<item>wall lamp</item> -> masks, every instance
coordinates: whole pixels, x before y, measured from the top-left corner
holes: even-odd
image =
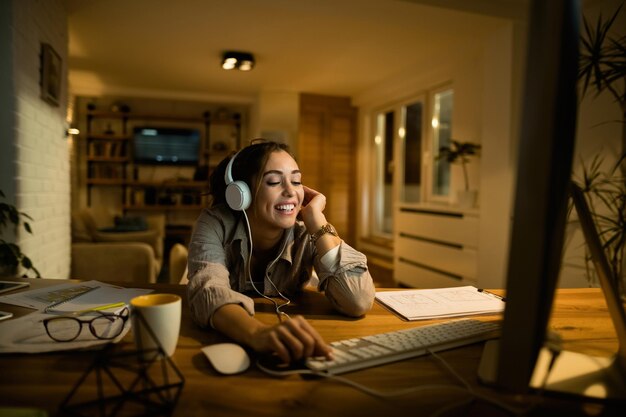
[[[222,68],[226,70],[231,70],[235,69],[243,71],[249,71],[253,69],[255,62],[254,57],[251,53],[241,52],[228,51],[223,53]]]

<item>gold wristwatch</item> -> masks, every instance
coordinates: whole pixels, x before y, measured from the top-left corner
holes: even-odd
[[[335,228],[329,223],[328,223],[323,226],[317,231],[313,234],[310,235],[312,244],[313,243],[314,245],[318,239],[324,235],[328,233],[334,235],[334,236],[338,236],[338,234]]]

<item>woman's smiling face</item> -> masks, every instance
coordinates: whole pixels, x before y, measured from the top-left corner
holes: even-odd
[[[271,152],[264,168],[260,174],[261,178],[260,184],[248,213],[251,223],[261,228],[276,228],[285,229],[293,226],[304,198],[304,192],[301,180],[301,173],[295,160],[287,152],[281,151]]]

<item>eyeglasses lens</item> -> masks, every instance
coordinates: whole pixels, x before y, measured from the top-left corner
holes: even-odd
[[[81,324],[79,321],[72,318],[64,318],[60,317],[53,320],[49,320],[46,324],[47,330],[49,334],[54,340],[61,341],[71,341],[77,337],[81,330]]]
[[[112,339],[116,337],[120,334],[122,330],[124,325],[124,321],[121,317],[117,316],[104,316],[93,319],[90,324],[90,329],[93,334],[97,337],[101,339]]]

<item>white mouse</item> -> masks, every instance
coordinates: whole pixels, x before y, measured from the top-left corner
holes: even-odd
[[[240,373],[248,369],[250,362],[248,355],[244,349],[237,344],[231,343],[220,343],[202,347],[201,350],[217,372],[227,375]]]

